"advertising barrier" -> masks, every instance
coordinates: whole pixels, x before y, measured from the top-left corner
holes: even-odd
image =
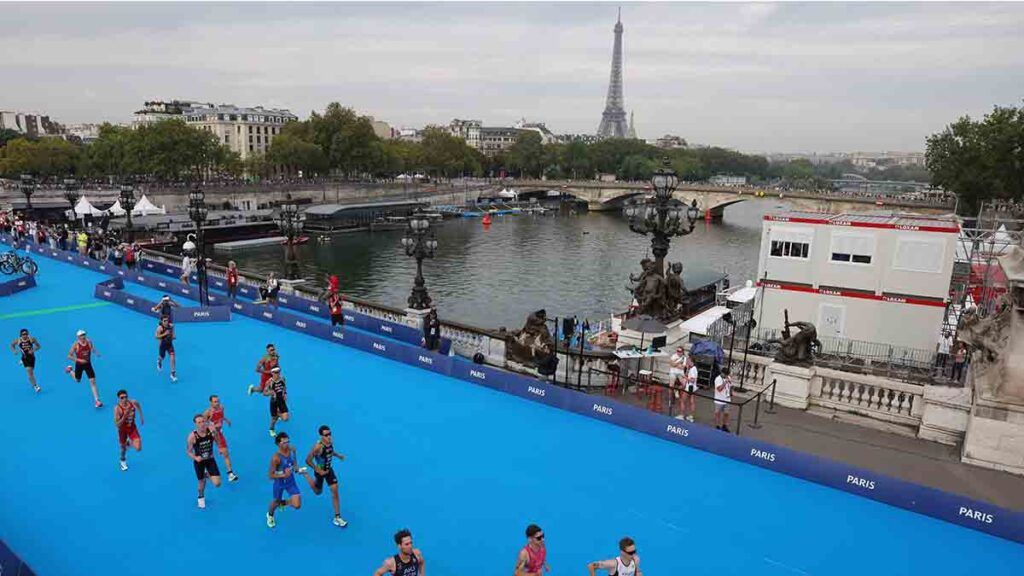
[[[94,295],[98,299],[115,303],[140,313],[156,318],[160,315],[152,310],[156,302],[123,291],[125,281],[120,277],[115,277],[110,280],[99,283],[95,286]],[[200,322],[224,322],[230,320],[230,308],[226,306],[210,306],[205,308],[191,307],[178,307],[173,309],[173,321],[177,323]]]
[[[368,332],[338,329],[304,316],[238,300],[231,302],[230,308],[235,312],[412,365],[534,401],[658,437],[685,446],[710,452],[765,469],[802,479],[1024,544],[1024,513],[923,486],[835,461],[763,442],[720,432],[707,427],[675,419],[612,399],[566,389],[522,375],[423,350],[416,344],[391,338],[395,331],[386,336],[373,329],[363,315],[346,311],[346,322]],[[101,283],[96,289],[117,293],[116,289]],[[149,263],[155,269],[163,266],[166,274],[175,271],[166,265]],[[75,261],[71,257],[54,252],[53,257]],[[300,304],[295,297],[289,297],[292,309]],[[96,270],[95,264],[74,262]]]
[[[35,573],[0,539],[0,575],[7,576],[35,576]]]
[[[14,294],[37,286],[34,276],[30,275],[25,275],[23,276],[17,277],[0,282],[0,297],[10,296]]]

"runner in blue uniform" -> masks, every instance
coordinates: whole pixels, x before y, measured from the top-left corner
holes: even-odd
[[[335,451],[332,439],[332,432],[328,426],[323,425],[318,428],[320,438],[308,454],[306,460],[306,464],[313,469],[315,476],[315,482],[312,488],[315,495],[321,495],[323,488],[323,483],[327,483],[331,491],[334,514],[333,524],[339,527],[346,527],[347,523],[340,515],[340,506],[337,477],[333,469],[333,460],[336,456],[340,460],[344,460],[345,456]]]
[[[273,499],[269,506],[266,518],[267,527],[272,528],[276,527],[275,513],[279,507],[283,508],[289,505],[296,509],[301,508],[301,500],[300,491],[295,479],[295,474],[303,474],[311,488],[316,486],[306,467],[297,467],[296,450],[290,444],[288,433],[281,432],[275,436],[275,442],[278,447],[271,460],[268,477],[273,481]],[[283,498],[285,492],[288,492],[288,500]]]

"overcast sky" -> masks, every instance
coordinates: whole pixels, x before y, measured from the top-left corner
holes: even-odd
[[[0,8],[0,110],[39,111],[62,123],[128,121],[145,100],[173,98],[290,108],[301,117],[333,100],[400,127],[447,123],[453,118],[476,118],[488,125],[508,125],[520,118],[546,122],[554,132],[595,132],[605,104],[617,3],[295,4],[3,4]],[[623,4],[625,103],[635,113],[638,135],[649,140],[670,132],[697,143],[722,145],[748,151],[924,150],[924,138],[964,113],[980,116],[996,105],[1020,105],[1024,96],[1024,4],[771,4]]]

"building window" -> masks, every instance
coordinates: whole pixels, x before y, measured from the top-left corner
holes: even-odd
[[[772,240],[771,245],[771,256],[778,257],[808,259],[809,255],[809,243]]]
[[[248,133],[251,135],[253,132],[253,126],[249,125],[248,128]]]
[[[253,152],[254,150],[254,148],[252,144],[249,144],[249,152]]]
[[[815,233],[811,229],[777,226],[770,231],[770,249],[769,256],[783,258],[806,259],[810,258],[810,246]]]
[[[875,248],[875,239],[871,236],[842,233],[833,233],[831,243],[831,261],[838,262],[871,265]]]
[[[240,126],[236,126],[237,132],[239,134],[241,134],[242,127]]]
[[[251,136],[250,134],[248,139],[250,144],[252,144],[254,140],[252,134]]]
[[[270,127],[266,126],[264,128],[264,134],[269,134]]]
[[[230,121],[236,121],[237,119],[237,115],[231,114],[229,117]]]
[[[230,143],[230,139],[229,135],[224,135],[224,142],[225,144],[229,144]]]
[[[261,136],[257,134],[255,138],[256,144],[260,144],[261,142]]]
[[[916,272],[939,273],[943,270],[945,262],[945,244],[943,240],[937,239],[928,239],[918,236],[905,236],[897,239],[897,244],[893,262],[894,269]]]

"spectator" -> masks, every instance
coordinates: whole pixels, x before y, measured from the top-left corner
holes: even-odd
[[[232,260],[228,262],[228,267],[226,275],[227,286],[227,290],[229,298],[234,299],[236,298],[237,294],[239,278],[236,262]]]
[[[434,351],[439,349],[440,341],[440,334],[441,328],[437,313],[436,308],[432,308],[424,319],[423,329],[424,335],[423,340],[423,344],[426,349]]]
[[[268,303],[272,304],[276,311],[278,307],[278,293],[280,289],[279,282],[273,272],[271,272],[268,277],[265,286],[260,288],[261,300],[255,303],[264,304]]]
[[[182,273],[180,279],[185,285],[190,285],[190,276],[195,270],[197,261],[195,257],[191,256],[189,252],[187,252],[183,255],[182,262]]]
[[[728,427],[729,413],[729,403],[731,400],[731,390],[732,384],[730,376],[729,378],[730,371],[728,367],[722,367],[720,374],[714,379],[714,402],[715,410],[714,414],[715,428],[725,432],[730,432]]]
[[[79,253],[83,257],[88,255],[89,238],[84,230],[78,233],[76,237],[76,241]]]
[[[59,227],[58,234],[58,245],[59,249],[63,251],[67,251],[69,247],[68,243],[69,237],[69,231],[67,225]]]
[[[682,398],[683,405],[679,419],[685,418],[688,422],[694,422],[694,415],[696,412],[696,398],[698,387],[698,378],[699,374],[698,369],[693,361],[692,356],[688,356],[685,363],[686,369],[686,375]]]
[[[944,373],[949,357],[953,343],[952,334],[948,331],[944,331],[939,340],[936,359],[936,366],[940,376]]]
[[[685,369],[686,355],[683,347],[679,345],[669,359],[669,385],[672,390],[673,400],[680,399],[680,391],[683,387],[683,382],[685,379]]]
[[[112,254],[113,261],[115,265],[119,268],[122,266],[124,257],[124,244],[119,244],[114,247]]]
[[[134,269],[136,264],[137,245],[136,243],[124,244],[124,260],[125,264],[128,269]]]
[[[961,383],[963,378],[965,365],[967,361],[967,348],[965,342],[958,342],[954,356],[954,362],[952,372],[952,380],[958,383]]]

